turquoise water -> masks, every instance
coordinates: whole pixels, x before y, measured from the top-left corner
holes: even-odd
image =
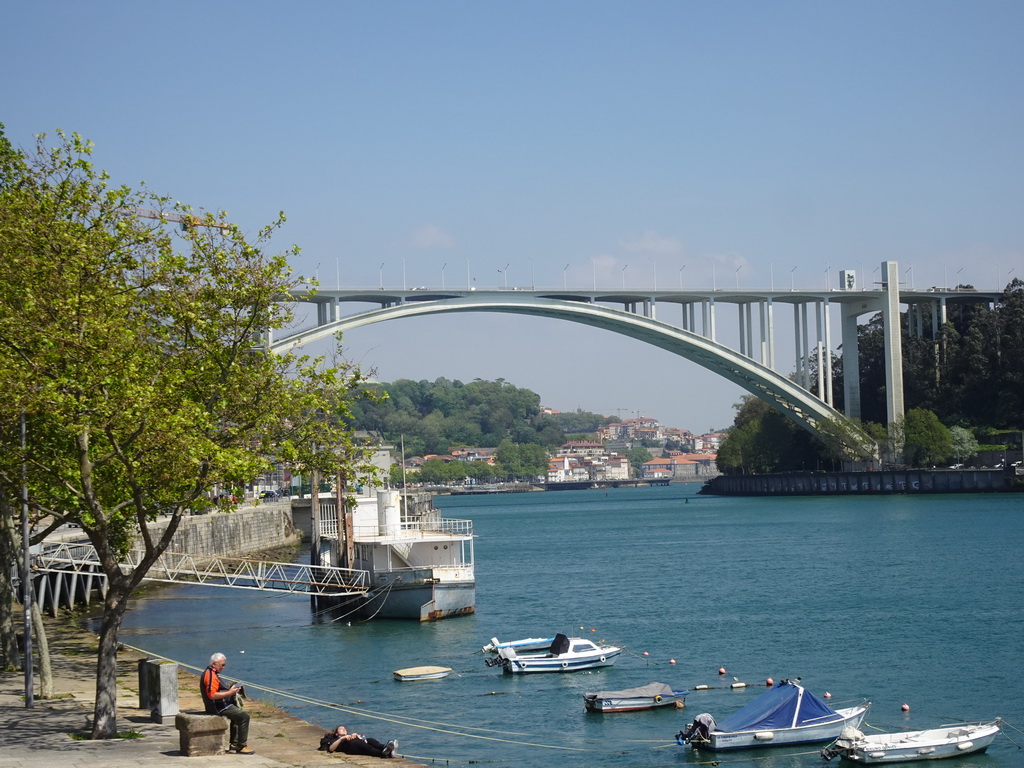
[[[700,711],[724,717],[757,695],[766,678],[801,677],[805,686],[839,706],[866,698],[874,702],[866,722],[880,729],[925,728],[953,721],[1001,717],[1024,730],[1024,497],[1001,495],[912,497],[739,499],[695,496],[698,485],[438,499],[446,517],[473,519],[476,533],[477,614],[437,623],[317,621],[304,598],[202,587],[161,588],[136,601],[125,620],[122,640],[187,664],[203,667],[213,650],[228,655],[227,674],[260,686],[332,704],[342,710],[272,697],[283,707],[326,728],[341,722],[382,739],[399,738],[402,754],[455,766],[477,763],[582,768],[720,764],[782,768],[822,764],[815,746],[722,753],[696,752],[674,745],[673,735]],[[581,673],[511,676],[485,666],[479,648],[494,635],[506,640],[558,631],[626,646],[615,667]],[[633,687],[653,680],[684,689],[705,683],[714,689],[690,694],[686,709],[600,715],[583,712],[583,692]],[[1001,735],[986,755],[952,760],[956,768],[1024,766],[1024,753]],[[393,669],[434,663],[455,669],[444,681],[394,683]],[[734,677],[752,687],[730,690]]]

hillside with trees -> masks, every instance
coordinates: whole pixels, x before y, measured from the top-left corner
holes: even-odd
[[[370,432],[395,445],[404,442],[406,456],[445,454],[458,447],[497,448],[506,444],[517,446],[534,445],[544,448],[553,448],[565,442],[567,435],[593,432],[619,419],[582,411],[550,414],[542,412],[540,396],[531,390],[516,387],[503,379],[493,381],[475,380],[468,383],[439,377],[434,382],[400,379],[390,383],[374,384],[372,388],[388,395],[379,402],[364,401],[353,405],[353,427]]]

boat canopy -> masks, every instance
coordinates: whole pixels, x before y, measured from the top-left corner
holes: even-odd
[[[549,649],[549,653],[556,655],[560,655],[568,652],[570,648],[570,640],[565,634],[557,633],[554,638]]]
[[[731,715],[719,722],[715,730],[719,732],[733,732],[761,730],[772,730],[825,723],[843,718],[822,700],[802,687],[787,681],[782,681]]]

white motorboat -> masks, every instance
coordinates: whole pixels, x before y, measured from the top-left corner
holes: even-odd
[[[1000,731],[1002,720],[998,718],[992,721],[952,724],[924,730],[866,735],[855,728],[845,728],[834,743],[822,751],[822,757],[829,761],[836,756],[866,765],[940,759],[984,752]]]
[[[557,634],[548,649],[543,652],[519,654],[515,648],[503,648],[498,651],[498,658],[488,661],[489,665],[501,664],[505,672],[512,673],[569,672],[612,665],[622,649],[614,646],[598,645],[586,639]]]
[[[497,653],[504,648],[512,648],[519,652],[534,652],[547,650],[551,645],[555,637],[539,638],[526,638],[514,641],[500,642],[497,637],[492,637],[489,643],[482,647],[482,651],[486,653],[491,652]]]
[[[784,680],[719,723],[710,714],[704,713],[698,716],[685,732],[677,733],[677,743],[717,751],[756,747],[810,743],[834,740],[846,726],[859,727],[871,703],[866,701],[856,706],[834,710],[822,700],[796,683]]]
[[[690,692],[673,690],[668,684],[652,682],[645,686],[617,691],[604,691],[583,694],[585,709],[592,712],[618,712],[642,710],[668,706],[685,707],[684,697]]]

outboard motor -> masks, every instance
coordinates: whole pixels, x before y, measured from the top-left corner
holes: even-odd
[[[706,743],[710,741],[710,733],[716,728],[716,723],[712,715],[708,713],[703,713],[698,715],[685,731],[680,731],[676,736],[677,743],[681,745],[688,743]]]

